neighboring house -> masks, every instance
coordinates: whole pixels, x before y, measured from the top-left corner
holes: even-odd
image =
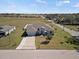
[[[73,39],[76,39],[74,40],[79,41],[79,32],[74,32],[76,33],[72,34]]]
[[[30,24],[30,26],[29,24],[25,30],[28,36],[32,36],[39,35],[44,35],[51,34],[51,31],[54,35],[54,33],[50,27],[46,25],[40,24]]]
[[[63,21],[59,21],[60,24],[69,25],[79,25],[79,18],[75,18],[77,19],[72,20],[74,19],[64,19]]]
[[[75,18],[77,19],[73,20],[73,24],[79,25],[79,18]]]
[[[6,35],[5,36],[9,34],[15,30],[16,29],[15,26],[5,25],[4,26],[0,26],[0,36],[4,35],[2,36]]]

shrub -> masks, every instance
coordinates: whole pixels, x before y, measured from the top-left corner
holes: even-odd
[[[79,41],[76,41],[76,40],[72,38],[68,38],[66,42],[67,43],[74,44],[75,45],[79,45]]]
[[[60,42],[60,44],[63,44],[65,42]]]
[[[66,43],[69,43],[67,40]]]
[[[52,38],[52,35],[48,34],[46,39],[49,40],[53,39]]]
[[[67,36],[64,36],[64,38],[67,38]]]

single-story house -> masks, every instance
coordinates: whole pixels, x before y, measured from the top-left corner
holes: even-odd
[[[9,34],[15,30],[16,29],[15,26],[5,25],[1,26],[0,27],[0,35],[5,35],[5,36]]]
[[[54,34],[54,33],[52,29],[52,28],[49,27],[49,26],[42,24],[29,24],[25,29],[26,32],[28,36],[32,36],[39,35],[45,35],[53,33]]]

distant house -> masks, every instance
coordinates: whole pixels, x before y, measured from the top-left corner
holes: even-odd
[[[9,34],[15,30],[16,29],[15,26],[5,25],[4,26],[0,26],[0,36],[4,35],[2,36],[6,35],[5,36]]]
[[[79,32],[74,32],[76,33],[72,34],[73,39],[76,39],[74,40],[79,41]]]
[[[63,21],[59,21],[60,24],[69,25],[79,25],[79,18],[75,18],[74,20],[70,19],[64,19]]]
[[[54,34],[54,33],[50,27],[46,25],[40,24],[32,24],[28,25],[25,29],[25,30],[28,36],[30,36],[41,35]]]

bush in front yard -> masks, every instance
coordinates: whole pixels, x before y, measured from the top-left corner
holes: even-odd
[[[47,34],[47,38],[45,39],[50,40],[52,39],[52,34]]]
[[[76,41],[76,40],[72,38],[68,38],[66,42],[67,43],[74,44],[75,45],[79,45],[79,41]]]

